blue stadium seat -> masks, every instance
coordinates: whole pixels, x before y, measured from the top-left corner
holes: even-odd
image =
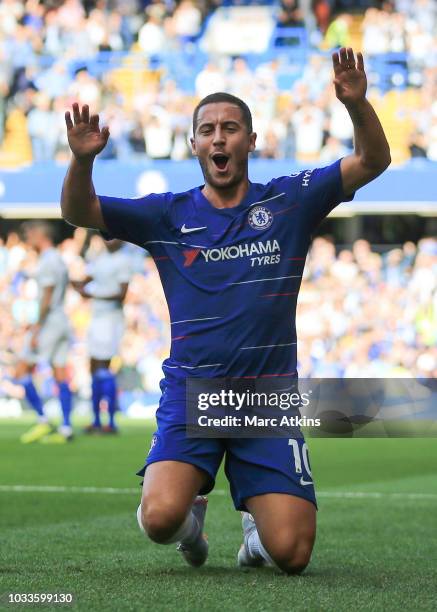
[[[384,94],[391,89],[405,89],[408,85],[408,76],[407,53],[387,53],[371,56],[368,61],[370,81],[380,89]]]
[[[270,53],[275,54],[286,51],[290,58],[296,61],[301,62],[306,61],[309,49],[309,43],[307,30],[303,27],[282,27],[276,26],[272,33],[269,48]]]

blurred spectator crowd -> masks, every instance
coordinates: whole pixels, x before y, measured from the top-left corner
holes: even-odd
[[[89,104],[92,112],[100,112],[102,122],[110,126],[111,140],[100,156],[104,159],[184,159],[190,157],[191,114],[197,100],[214,91],[226,90],[244,99],[252,109],[258,140],[255,156],[327,163],[345,154],[352,146],[352,125],[343,106],[336,100],[332,83],[330,50],[340,45],[353,45],[364,50],[369,78],[369,95],[381,112],[383,123],[401,153],[394,156],[395,163],[415,156],[437,161],[437,8],[436,0],[398,0],[354,3],[363,10],[359,15],[331,11],[336,2],[288,0],[261,3],[178,0],[100,0],[94,1],[66,0],[3,0],[0,5],[0,144],[0,164],[53,160],[67,162],[69,155],[63,115],[74,101]],[[234,5],[267,4],[274,23],[271,45],[260,56],[206,53],[201,41],[212,15]],[[395,109],[386,100],[393,89],[405,94],[396,99]]]
[[[297,325],[298,335],[298,369],[300,377],[437,377],[437,239],[423,237],[417,245],[410,242],[382,253],[375,252],[366,240],[357,240],[350,249],[338,250],[327,238],[315,238],[306,263],[298,305]],[[135,264],[136,272],[130,284],[125,304],[126,330],[119,355],[113,359],[112,365],[118,373],[121,409],[125,410],[136,401],[146,403],[159,392],[159,381],[162,377],[161,362],[168,354],[170,342],[170,328],[167,307],[154,261],[138,249],[126,244]],[[38,311],[35,282],[31,276],[38,257],[20,239],[17,233],[11,232],[0,246],[0,396],[19,396],[19,389],[7,380],[13,376],[14,365],[21,348],[26,327],[37,319]],[[72,326],[74,339],[69,358],[69,374],[76,397],[89,400],[90,384],[86,339],[86,334],[90,316],[90,303],[70,288],[66,298],[66,309]],[[85,262],[95,257],[104,246],[101,236],[77,228],[73,237],[65,240],[58,247],[69,269],[71,278],[77,277]],[[47,363],[38,366],[37,381],[43,395],[47,398],[53,396],[53,383]]]

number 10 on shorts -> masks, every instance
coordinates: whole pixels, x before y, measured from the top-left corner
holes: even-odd
[[[299,447],[299,442],[295,439],[289,439],[288,445],[292,447],[292,451],[294,459],[295,469],[296,474],[302,474],[302,462],[308,475],[312,478],[312,474],[309,463],[308,448],[305,442],[302,445],[301,450]]]

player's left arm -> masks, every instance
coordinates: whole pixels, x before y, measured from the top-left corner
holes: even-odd
[[[93,297],[89,294],[88,294],[84,288],[89,283],[93,280],[92,276],[88,275],[82,280],[76,280],[70,279],[70,283],[73,288],[84,298],[88,298]]]
[[[133,275],[133,271],[130,260],[126,255],[120,265],[117,276],[118,281],[119,285],[119,293],[116,299],[120,301],[121,304],[123,304],[125,300],[127,294],[130,281]]]
[[[53,295],[54,287],[53,285],[43,287],[41,296],[39,304],[39,315],[38,320],[32,327],[32,331],[31,344],[32,348],[36,348],[37,343],[38,335],[50,309],[51,304]]]
[[[120,283],[119,291],[105,295],[104,292],[94,292],[91,297],[96,297],[99,299],[112,301],[117,300],[123,303],[127,293],[128,287],[128,283]]]
[[[39,310],[39,319],[38,323],[41,325],[43,324],[49,312],[52,301],[54,289],[54,285],[48,285],[43,287],[40,301]]]
[[[128,288],[129,283],[127,282],[120,284],[120,291],[117,298],[115,299],[117,299],[123,304],[127,294]]]
[[[340,167],[344,193],[349,194],[373,180],[385,170],[391,163],[390,149],[382,126],[374,109],[366,97],[367,83],[362,53],[357,52],[356,59],[352,48],[341,48],[339,52],[333,53],[334,83],[337,98],[344,104],[351,118],[354,128],[354,152],[342,159]]]
[[[98,288],[94,285],[92,280],[84,284],[81,282],[75,282],[75,288],[82,297],[87,298],[96,298],[100,300],[105,300],[112,301],[116,300],[122,303],[124,302],[127,293],[128,287],[128,282],[124,283],[120,283],[119,291],[115,292],[111,292],[107,293],[107,290]]]

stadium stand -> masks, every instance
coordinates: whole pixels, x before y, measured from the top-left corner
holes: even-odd
[[[253,2],[131,1],[83,2],[74,0],[40,3],[36,0],[2,2],[0,9],[0,87],[5,99],[0,107],[1,124],[0,167],[14,167],[51,158],[64,163],[67,155],[62,114],[75,98],[87,102],[110,123],[114,143],[102,157],[122,159],[143,156],[155,159],[147,141],[161,131],[172,143],[163,157],[174,159],[189,158],[190,112],[198,96],[218,87],[245,97],[254,110],[256,130],[260,132],[259,156],[299,159],[299,151],[286,144],[297,138],[291,114],[317,106],[321,115],[315,130],[323,146],[332,135],[329,125],[332,118],[330,72],[330,50],[341,43],[363,49],[366,56],[372,102],[376,104],[389,135],[395,165],[410,159],[409,141],[415,132],[424,137],[424,156],[436,160],[435,98],[437,69],[436,6],[432,0],[396,1],[376,3],[354,2],[355,12],[343,2]],[[321,87],[307,77],[307,65],[317,64]],[[245,79],[234,78],[238,62],[245,64]],[[332,5],[345,11],[328,14]],[[350,147],[350,137],[343,144]]]

